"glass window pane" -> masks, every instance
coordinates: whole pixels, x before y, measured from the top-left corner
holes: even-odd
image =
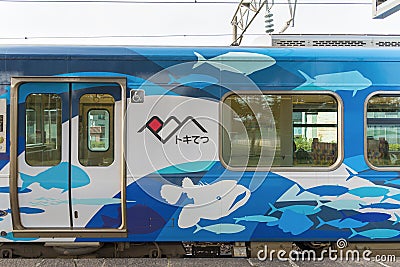
[[[59,164],[61,161],[61,97],[55,94],[30,94],[26,100],[26,120],[25,124],[26,128],[26,150],[26,154],[25,158],[27,163],[32,166],[53,166]]]
[[[109,149],[109,127],[110,129],[109,120],[109,114],[107,110],[91,110],[88,114],[88,124],[89,132],[88,130],[89,137],[88,148],[93,151],[105,151]]]
[[[232,167],[270,167],[315,166],[332,166],[337,159],[338,127],[338,105],[336,99],[330,95],[296,94],[290,95],[286,94],[242,95],[232,94],[224,100],[223,116],[222,149],[222,157],[226,164]]]
[[[385,166],[400,166],[400,96],[381,95],[377,95],[370,98],[367,104],[367,156],[368,160],[372,165],[380,167]]]

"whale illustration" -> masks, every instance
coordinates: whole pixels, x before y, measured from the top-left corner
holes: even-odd
[[[170,204],[176,204],[184,193],[188,197],[186,198],[192,199],[192,203],[185,205],[182,209],[178,219],[178,226],[181,228],[188,228],[197,224],[201,219],[216,220],[221,218],[227,216],[245,204],[250,197],[251,193],[249,189],[241,185],[237,184],[237,180],[224,180],[209,184],[194,185],[191,179],[186,176],[182,181],[182,186],[170,185],[169,184],[163,185],[160,192],[163,199]]]

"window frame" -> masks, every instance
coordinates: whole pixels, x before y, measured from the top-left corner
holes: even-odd
[[[85,147],[88,152],[98,154],[112,152],[112,160],[109,164],[103,165],[96,165],[88,164],[83,161],[86,159],[81,157],[80,151],[78,148],[78,160],[81,165],[85,167],[108,167],[114,163],[116,159],[115,158],[115,127],[114,129],[115,123],[115,107],[116,103],[115,98],[110,94],[106,94],[113,98],[113,111],[111,114],[107,109],[95,107],[87,109],[86,114],[81,114],[80,111],[81,111],[82,99],[85,96],[93,94],[91,93],[85,93],[80,96],[78,105],[79,105],[79,113],[78,111],[79,121],[84,115],[86,118],[88,124],[89,120],[89,115],[90,111],[95,110],[106,110],[109,116],[109,127],[108,131],[109,135],[109,145],[107,150],[93,150],[89,148],[89,126],[87,123],[86,128],[87,129],[86,136],[85,134],[87,143]],[[82,136],[79,132],[78,137],[78,143],[80,143],[80,139]],[[111,140],[111,132],[113,137]],[[85,131],[84,129],[81,130]]]
[[[386,96],[397,96],[397,94],[400,99],[400,92],[398,91],[391,91],[384,90],[380,91],[376,91],[368,95],[365,100],[364,105],[364,115],[363,113],[364,121],[364,154],[364,159],[367,165],[372,169],[378,171],[399,171],[400,167],[400,165],[398,166],[378,166],[374,165],[369,161],[368,156],[368,142],[367,137],[368,139],[368,132],[367,134],[368,128],[367,119],[368,104],[369,100],[375,96],[380,95],[385,97]]]
[[[343,141],[344,137],[343,124],[343,102],[341,97],[335,92],[323,90],[298,91],[268,90],[255,91],[253,90],[240,90],[236,91],[231,91],[223,95],[221,98],[219,106],[219,120],[220,124],[218,132],[219,147],[218,150],[219,159],[224,168],[233,171],[240,171],[267,172],[271,171],[280,172],[322,172],[328,172],[336,169],[343,163]],[[282,167],[274,166],[261,166],[251,167],[247,166],[239,167],[233,167],[228,165],[224,160],[222,155],[223,147],[223,143],[222,139],[223,133],[223,108],[224,102],[230,95],[262,95],[331,95],[337,102],[337,159],[332,165],[328,166],[286,166]]]

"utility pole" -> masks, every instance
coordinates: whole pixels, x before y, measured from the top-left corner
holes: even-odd
[[[250,25],[261,10],[264,5],[268,4],[268,0],[249,0],[242,0],[239,4],[237,9],[231,22],[233,29],[233,40],[230,46],[239,46],[242,40],[244,34]]]
[[[243,38],[244,34],[251,24],[255,18],[260,12],[265,5],[266,10],[265,17],[265,33],[270,34],[274,31],[273,16],[271,10],[274,4],[274,0],[242,0],[239,4],[231,22],[233,29],[233,38],[231,46],[239,46]],[[297,3],[297,0],[294,0],[294,5],[292,6],[291,0],[288,0],[288,5],[290,13],[290,18],[279,33],[283,33],[290,25],[294,26],[294,20]]]

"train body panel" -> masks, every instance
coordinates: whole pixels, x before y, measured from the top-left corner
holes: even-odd
[[[396,125],[399,121],[400,49],[176,48],[96,47],[0,47],[0,231],[4,241],[99,241],[103,242],[250,241],[330,241],[344,238],[356,241],[398,241],[400,236],[400,142],[400,132]]]

